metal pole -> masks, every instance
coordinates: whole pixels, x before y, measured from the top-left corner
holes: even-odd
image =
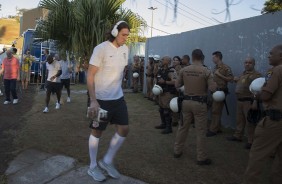
[[[157,7],[152,7],[148,8],[148,9],[152,10],[152,14],[151,23],[151,37],[152,37],[153,23],[153,11],[157,9]]]

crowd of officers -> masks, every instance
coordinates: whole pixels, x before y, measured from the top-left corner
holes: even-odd
[[[265,76],[266,81],[260,93],[256,94],[251,93],[249,87],[253,80],[263,76],[255,70],[255,59],[251,57],[247,57],[244,62],[244,69],[240,76],[234,76],[230,67],[223,62],[223,54],[219,51],[212,52],[212,60],[215,65],[212,71],[204,65],[204,53],[199,49],[195,49],[192,53],[192,63],[188,55],[184,55],[182,59],[178,56],[171,57],[165,56],[161,58],[157,55],[149,55],[145,73],[147,89],[146,99],[158,102],[161,123],[154,128],[163,129],[161,133],[166,134],[172,133],[172,126],[178,126],[174,147],[174,158],[180,158],[183,154],[185,143],[191,123],[196,130],[197,160],[198,165],[210,165],[212,160],[208,158],[206,147],[206,138],[215,136],[222,132],[221,125],[221,118],[224,105],[228,113],[226,101],[216,101],[212,99],[212,94],[216,91],[224,91],[226,97],[230,93],[228,90],[228,83],[236,83],[235,93],[237,98],[236,121],[236,129],[233,135],[227,138],[227,140],[241,142],[246,131],[247,138],[246,149],[251,149],[249,162],[244,179],[244,183],[259,183],[260,175],[266,162],[271,156],[275,158],[275,165],[273,171],[272,183],[282,183],[282,76],[282,45],[277,45],[269,52],[269,63],[272,67]],[[258,122],[251,122],[248,118],[248,111],[251,109],[257,110],[259,102],[263,104],[262,119]],[[172,112],[169,105],[172,98],[178,97],[178,105],[179,113]],[[162,86],[163,92],[159,95],[154,95],[151,90],[155,84]],[[133,72],[137,70],[141,63],[138,56],[135,56],[132,67]],[[138,84],[138,78],[133,78],[134,93]],[[208,111],[211,110],[211,121],[208,123]],[[143,76],[141,72],[139,76]]]

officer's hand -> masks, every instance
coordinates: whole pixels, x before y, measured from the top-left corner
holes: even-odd
[[[99,110],[100,106],[98,102],[96,101],[98,100],[92,100],[90,104],[90,107],[88,107],[88,111],[87,113],[89,118],[94,119],[96,117],[97,117]]]
[[[234,77],[233,80],[234,82],[238,82],[239,78],[240,77]]]
[[[165,80],[161,78],[158,80],[158,83],[162,84],[165,83]]]
[[[216,70],[214,74],[218,76],[220,76],[221,75],[219,71],[220,70]]]

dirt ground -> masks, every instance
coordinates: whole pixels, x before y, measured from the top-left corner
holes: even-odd
[[[153,128],[159,121],[158,107],[143,97],[142,93],[125,93],[125,97],[128,107],[130,123],[130,132],[122,148],[118,153],[115,162],[116,166],[122,174],[139,179],[152,184],[185,184],[189,183],[194,184],[230,184],[241,183],[248,159],[248,151],[243,148],[245,143],[229,142],[224,138],[231,134],[233,130],[226,130],[218,136],[207,139],[208,153],[214,164],[208,166],[200,166],[196,165],[196,144],[195,129],[191,127],[187,140],[183,156],[179,159],[173,158],[173,145],[176,132],[176,127],[173,131],[173,134],[165,135],[160,134],[160,131]],[[86,108],[86,99],[85,86],[77,85],[72,87],[72,103],[66,103],[66,93],[63,93],[63,104],[60,110],[55,110],[55,96],[51,98],[49,113],[43,114],[45,92],[34,93],[34,103],[29,99],[24,99],[18,106],[9,105],[2,114],[3,104],[0,105],[1,115],[1,128],[8,129],[1,137],[1,172],[7,167],[7,162],[19,151],[30,148],[34,148],[47,152],[55,154],[64,154],[76,158],[82,164],[89,164],[89,159],[88,155],[89,121],[85,116]],[[106,151],[110,140],[115,130],[115,126],[109,126],[105,132],[100,142],[98,158],[102,158]],[[4,157],[2,154],[2,145],[4,145]],[[13,139],[14,146],[10,147]]]

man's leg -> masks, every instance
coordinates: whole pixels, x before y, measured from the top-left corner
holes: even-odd
[[[281,184],[282,180],[282,171],[281,173],[282,169],[282,139],[281,142],[278,147],[276,152],[275,159],[273,163],[272,171],[271,182],[273,184]]]
[[[209,129],[210,131],[211,132],[215,134],[220,130],[220,126],[221,126],[220,122],[223,108],[224,104],[224,102],[219,102],[213,101],[212,108],[212,119],[211,124]]]
[[[176,135],[174,146],[174,156],[177,158],[181,156],[184,148],[185,143],[189,130],[192,118],[193,118],[193,115],[190,108],[189,101],[184,100],[182,106],[182,108],[183,122],[180,122]]]
[[[244,102],[239,101],[237,100],[236,117],[236,128],[235,132],[232,137],[227,137],[227,140],[232,141],[242,141],[242,139],[243,135],[246,122],[246,118],[244,114]]]
[[[10,89],[14,100],[17,99],[18,99],[16,91],[17,79],[14,79],[10,80]]]
[[[278,152],[276,151],[280,150],[282,133],[282,126],[281,121],[272,121],[268,118],[270,117],[265,117],[264,119],[260,121],[256,128],[254,137],[254,141],[250,151],[249,158],[248,166],[247,167],[244,178],[244,184],[255,184],[260,183],[260,177],[266,162],[273,153],[275,150],[275,156]]]
[[[4,79],[5,94],[6,98],[5,101],[9,101],[10,102],[11,101],[10,96],[10,81],[12,81],[8,79]]]
[[[56,87],[55,85],[56,89],[57,103],[60,104],[61,95],[62,91],[62,88],[61,83],[55,83]]]

